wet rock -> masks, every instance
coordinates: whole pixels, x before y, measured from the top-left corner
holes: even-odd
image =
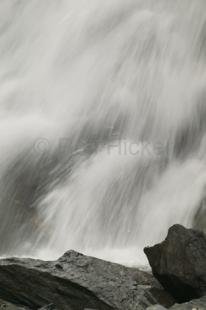
[[[169,230],[165,241],[152,247],[145,248],[144,251],[147,256],[154,275],[168,292],[169,291],[175,298],[179,302],[185,302],[202,296],[206,294],[206,238],[204,234],[198,231],[191,229],[187,229],[180,225],[174,225]]]
[[[170,304],[174,301],[165,293],[151,274],[133,268],[129,268],[80,254],[73,251],[69,251],[62,256],[58,261],[48,262],[30,259],[18,259],[16,258],[0,260],[0,297],[13,303],[22,305],[32,309],[37,309],[47,306],[42,309],[51,309],[51,307],[57,307],[54,309],[79,310],[91,309],[98,310],[126,310],[143,310],[153,304],[162,303]]]

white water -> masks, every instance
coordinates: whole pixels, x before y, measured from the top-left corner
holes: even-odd
[[[204,193],[206,181],[206,32],[206,0],[98,0],[1,0],[0,5],[0,204],[1,225],[0,230],[0,255],[27,255],[49,259],[56,258],[69,249],[73,249],[110,260],[132,265],[146,263],[142,250],[145,245],[150,245],[163,239],[169,226],[177,222],[191,227]]]

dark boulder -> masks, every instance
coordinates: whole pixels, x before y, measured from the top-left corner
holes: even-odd
[[[206,294],[206,238],[203,233],[192,229],[187,229],[180,225],[174,225],[169,230],[165,241],[152,247],[145,248],[144,251],[147,256],[154,275],[168,292],[169,291],[175,298],[179,302],[185,302],[195,298],[198,298]]]
[[[158,283],[151,274],[132,268],[128,268],[123,266],[83,255],[70,250],[62,256],[59,260],[51,262],[29,259],[23,259],[13,258],[0,260],[0,297],[15,304],[26,306],[31,309],[38,309],[42,307],[49,310],[52,306],[54,309],[79,310],[91,309],[100,310],[111,310],[115,309],[126,310],[145,310],[149,305],[160,303],[170,305],[173,301],[169,295],[160,288]]]

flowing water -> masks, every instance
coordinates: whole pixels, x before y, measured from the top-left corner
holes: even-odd
[[[142,250],[145,245],[150,245],[163,239],[169,226],[175,223],[181,223],[189,227],[193,226],[195,217],[205,193],[206,175],[206,6],[205,0],[53,0],[1,0],[0,5],[0,214],[1,218],[0,233],[0,255],[22,255],[52,259],[57,257],[70,248],[102,258],[127,264],[145,264],[145,259]]]

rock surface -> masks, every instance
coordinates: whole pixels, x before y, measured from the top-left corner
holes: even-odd
[[[206,296],[203,297],[199,299],[196,299],[189,302],[180,304],[176,304],[169,308],[169,310],[206,310]],[[152,305],[154,306],[150,306],[145,310],[166,310],[168,309],[160,305]]]
[[[149,307],[145,310],[166,310],[166,308],[160,305],[154,305]]]
[[[20,307],[5,301],[0,299],[0,309],[9,310],[29,310],[28,308]]]
[[[177,304],[170,308],[170,310],[205,310],[206,308],[206,296],[202,297],[201,299],[193,300],[189,302],[182,304]]]
[[[205,296],[200,299],[196,299],[186,303],[180,304],[176,304],[170,308],[169,309],[172,310],[205,310],[206,308],[206,296]],[[167,310],[167,308],[164,307],[160,305],[154,305],[149,307],[145,310]]]
[[[145,248],[144,251],[147,256],[154,275],[168,292],[169,291],[175,298],[179,302],[185,302],[202,296],[206,294],[206,238],[204,234],[198,231],[190,229],[187,229],[180,225],[174,225],[169,230],[165,241],[152,247]]]
[[[39,308],[39,310],[58,310],[56,306],[54,304],[51,304],[47,305],[43,307]]]
[[[137,269],[129,268],[80,254],[73,251],[69,251],[62,256],[59,260],[51,262],[29,259],[23,259],[13,258],[0,260],[0,297],[14,304],[21,305],[33,309],[37,309],[44,307],[43,309],[50,309],[83,310],[87,309],[102,310],[110,310],[115,309],[126,310],[141,310],[145,309],[150,305],[160,303],[170,306],[173,301],[171,297],[159,287],[157,282],[151,274],[141,271]]]

